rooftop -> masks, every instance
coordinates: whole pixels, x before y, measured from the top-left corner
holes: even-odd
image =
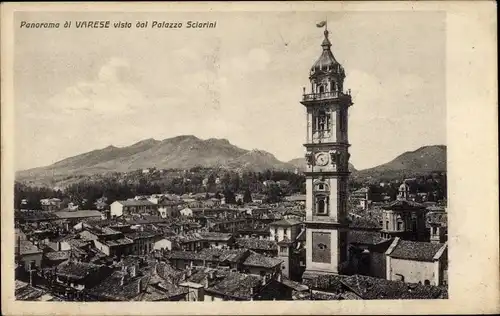
[[[61,211],[53,213],[59,218],[64,219],[78,218],[95,217],[101,217],[101,212],[96,210],[79,210],[77,211]]]
[[[400,281],[392,281],[373,277],[358,275],[353,275],[342,280],[341,282],[350,290],[359,296],[363,299],[428,299],[447,298],[447,291],[440,287],[426,285],[405,283]]]
[[[120,200],[114,201],[121,204],[124,206],[155,206],[156,204],[148,200],[138,200],[132,199],[134,200]]]
[[[249,256],[244,260],[243,265],[248,266],[261,267],[268,268],[272,268],[280,264],[284,261],[279,259],[265,256],[252,251],[251,251]]]
[[[24,255],[42,253],[42,251],[36,246],[31,242],[27,240],[20,240],[19,243],[20,248],[19,251],[20,251],[20,255]]]
[[[402,240],[398,240],[393,241],[397,244],[389,255],[390,257],[394,258],[410,260],[423,261],[428,261],[432,262],[434,259],[434,257],[445,244],[437,243],[425,242],[421,242]]]
[[[208,291],[233,298],[246,300],[252,298],[254,294],[253,289],[261,284],[261,278],[257,276],[245,274],[234,272],[229,272],[227,276],[220,282],[209,288],[206,290]]]
[[[354,230],[349,230],[348,234],[349,236],[349,242],[355,244],[374,245],[388,240],[381,237],[379,232],[374,231]]]
[[[93,273],[98,273],[102,266],[89,263],[80,262],[74,261],[69,260],[62,263],[57,266],[56,274],[59,275],[76,279],[82,279]]]
[[[275,241],[262,239],[254,238],[239,238],[237,239],[236,240],[236,244],[243,248],[247,248],[253,250],[277,250],[277,245]]]
[[[300,225],[302,222],[298,220],[294,219],[284,219],[270,223],[271,226],[291,226]]]

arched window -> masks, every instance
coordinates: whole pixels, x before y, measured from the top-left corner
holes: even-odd
[[[324,199],[320,199],[318,202],[318,213],[322,214],[325,213],[325,203]]]
[[[316,201],[315,206],[317,216],[318,215],[327,215],[328,213],[329,197],[323,194],[316,196]]]
[[[430,285],[430,281],[427,279],[425,280],[424,281],[424,285]]]

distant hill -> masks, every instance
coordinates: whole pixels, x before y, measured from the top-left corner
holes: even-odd
[[[306,165],[305,158],[298,158],[285,162],[280,161],[271,153],[257,149],[251,150],[242,149],[232,144],[227,139],[212,139],[203,140],[191,135],[184,135],[162,140],[147,139],[126,147],[120,147],[110,146],[64,159],[49,166],[20,171],[16,173],[17,180],[42,182],[47,183],[45,180],[58,178],[57,182],[62,180],[75,181],[81,176],[114,172],[125,172],[154,167],[158,169],[189,169],[194,167],[221,168],[249,171],[263,171],[268,169],[293,171],[297,169],[303,171]],[[351,163],[349,167],[353,179],[361,181],[373,181],[398,179],[420,175],[436,171],[446,171],[446,146],[442,145],[422,147],[414,151],[404,153],[387,163],[376,167],[357,171]]]
[[[109,146],[105,148],[92,151],[62,160],[49,166],[20,171],[15,175],[19,180],[46,177],[78,175],[87,175],[96,173],[115,172],[123,172],[154,167],[161,169],[189,169],[197,166],[208,167],[224,167],[234,169],[261,171],[268,169],[287,170],[294,170],[292,166],[278,160],[270,153],[260,150],[246,150],[233,145],[227,139],[213,139],[203,140],[191,135],[184,135],[171,138],[161,141],[152,139],[144,140],[130,146],[124,147]]]
[[[425,146],[413,151],[405,152],[389,162],[375,167],[358,171],[354,176],[355,179],[362,181],[377,180],[377,181],[382,180],[390,181],[391,180],[417,176],[428,174],[434,172],[446,172],[447,168],[447,149],[445,145],[435,145],[431,146]]]

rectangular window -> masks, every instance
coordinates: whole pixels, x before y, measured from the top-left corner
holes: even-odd
[[[402,230],[402,222],[397,222],[397,230],[400,231]]]
[[[280,246],[280,252],[286,252],[287,250],[287,248],[283,246]]]
[[[285,229],[284,227],[284,235],[287,235],[287,231],[288,232],[286,227]]]
[[[389,228],[389,221],[386,221],[386,230],[390,229]]]

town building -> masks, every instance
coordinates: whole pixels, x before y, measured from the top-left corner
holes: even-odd
[[[134,199],[130,200],[126,200],[116,201],[110,204],[110,213],[111,217],[117,217],[131,215],[133,214],[156,213],[158,209],[158,205],[148,200],[137,200]]]
[[[429,285],[441,286],[447,283],[447,261],[447,243],[442,244],[438,243],[409,241],[396,238],[387,251],[386,256],[387,267],[386,271],[388,280],[397,280],[409,283],[419,283]]]
[[[429,241],[429,234],[426,226],[426,222],[425,218],[426,214],[426,209],[424,205],[410,200],[408,200],[409,194],[409,186],[404,182],[399,189],[399,194],[396,200],[387,204],[382,207],[383,211],[381,220],[383,225],[381,230],[382,236],[387,238],[398,237],[408,240]]]

